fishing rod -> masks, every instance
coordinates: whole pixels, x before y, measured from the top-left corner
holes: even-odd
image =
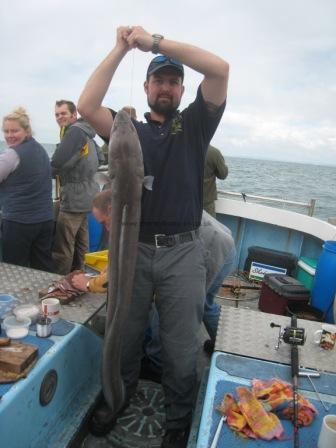
[[[299,366],[299,362],[298,345],[304,345],[306,337],[304,328],[297,328],[297,316],[292,314],[291,321],[291,326],[285,328],[282,333],[281,326],[272,322],[270,325],[272,328],[279,327],[278,343],[274,349],[278,349],[281,342],[281,339],[285,342],[291,345],[291,372],[292,378],[293,400],[293,416],[294,438],[294,448],[299,448],[299,429],[298,406],[298,388]]]
[[[297,320],[296,315],[292,315],[291,320],[291,327],[293,331],[293,342],[291,342],[291,367],[293,390],[293,415],[294,437],[294,448],[299,448],[299,431],[298,408],[298,387],[299,365],[298,348],[298,344],[302,340],[296,336],[297,326]]]

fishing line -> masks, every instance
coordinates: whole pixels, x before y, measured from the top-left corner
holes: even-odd
[[[131,73],[130,90],[130,100],[129,105],[132,106],[133,106],[133,93],[134,75],[135,57],[135,49],[133,49],[132,52]],[[130,113],[131,115],[131,112]]]

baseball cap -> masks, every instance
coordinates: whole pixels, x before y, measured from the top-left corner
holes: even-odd
[[[160,55],[153,58],[148,67],[147,72],[147,78],[151,75],[155,73],[159,70],[165,67],[171,67],[175,69],[183,79],[184,77],[184,69],[182,63],[176,59],[170,58],[166,56],[162,55]]]

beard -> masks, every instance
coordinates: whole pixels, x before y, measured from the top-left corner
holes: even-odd
[[[163,103],[158,99],[154,101],[151,102],[148,97],[147,102],[148,100],[148,105],[152,111],[153,110],[156,113],[162,115],[166,118],[170,118],[176,111],[180,103],[180,101],[177,103],[172,102],[174,101],[168,102],[163,102]]]

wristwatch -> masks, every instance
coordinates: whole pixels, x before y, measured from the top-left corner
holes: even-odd
[[[157,34],[153,34],[152,37],[153,38],[152,51],[153,54],[157,54],[159,51],[159,46],[160,42],[164,37],[163,35]]]

